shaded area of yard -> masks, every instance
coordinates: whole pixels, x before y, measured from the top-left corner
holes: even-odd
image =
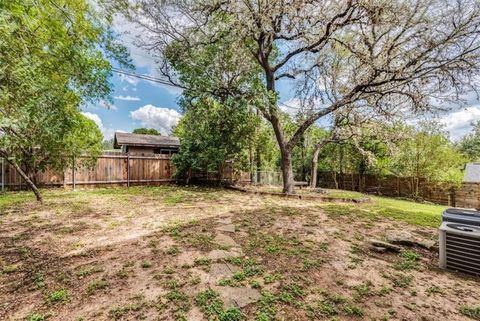
[[[59,190],[45,191],[45,206],[35,204],[29,194],[15,193],[0,196],[0,319],[11,320],[259,320],[466,320],[479,317],[478,299],[480,292],[478,279],[437,269],[437,252],[420,248],[406,248],[400,253],[376,253],[369,250],[369,239],[384,237],[389,230],[405,230],[422,239],[435,240],[442,207],[374,197],[371,203],[355,204],[339,204],[254,195],[218,189],[163,186],[89,190],[76,192]]]

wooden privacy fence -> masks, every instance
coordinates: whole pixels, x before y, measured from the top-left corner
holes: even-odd
[[[326,188],[338,188],[348,190],[357,191],[393,197],[416,198],[438,204],[453,206],[459,206],[456,195],[457,189],[452,185],[432,182],[424,178],[402,177],[391,176],[379,177],[371,175],[365,175],[361,177],[357,174],[343,174],[328,172],[321,172],[318,176],[318,186]]]
[[[464,182],[455,192],[455,198],[456,206],[458,207],[471,208],[475,208],[480,209],[480,183],[472,183]]]
[[[78,185],[106,185],[140,185],[157,184],[176,181],[173,178],[174,170],[170,155],[156,155],[142,156],[123,154],[103,154],[97,158],[96,164],[92,167],[79,167],[73,166],[76,160],[72,160],[72,167],[62,172],[61,171],[47,170],[39,174],[35,177],[37,185],[46,187],[61,186],[65,187],[70,186],[74,188]],[[7,189],[20,189],[26,186],[20,175],[7,162],[3,169],[2,181]]]

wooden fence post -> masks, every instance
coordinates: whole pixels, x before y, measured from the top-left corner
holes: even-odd
[[[456,189],[457,188],[453,187],[450,189],[448,205],[452,207],[456,207]]]
[[[130,156],[131,155],[127,154],[127,186],[129,189],[130,185]]]

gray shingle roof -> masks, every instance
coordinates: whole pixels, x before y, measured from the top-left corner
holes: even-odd
[[[115,148],[119,148],[123,145],[132,146],[165,147],[180,147],[180,142],[178,137],[169,136],[149,135],[137,134],[129,133],[115,132],[114,143]]]
[[[479,183],[480,181],[480,163],[470,163],[466,165],[464,177],[463,181],[465,182],[472,183]]]

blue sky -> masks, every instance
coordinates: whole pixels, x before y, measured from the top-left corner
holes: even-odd
[[[121,75],[114,73],[111,82],[113,91],[112,93],[113,103],[100,102],[86,106],[82,109],[86,115],[95,120],[104,133],[105,138],[111,138],[114,131],[125,131],[129,132],[138,127],[154,127],[160,130],[165,134],[169,134],[169,124],[178,120],[180,111],[177,102],[181,92],[174,88],[147,81],[132,77]],[[136,68],[136,73],[145,74],[150,74],[154,65],[150,66],[141,66]]]
[[[164,136],[170,134],[172,126],[176,124],[181,116],[178,100],[181,94],[180,89],[132,77],[121,75],[115,73],[111,79],[113,104],[108,105],[104,102],[84,106],[83,111],[85,115],[95,121],[103,133],[106,139],[111,139],[115,131],[131,132],[134,128],[145,127],[158,129]],[[453,140],[457,140],[470,131],[472,122],[480,120],[480,104],[475,95],[468,95],[466,107],[451,112],[440,117]],[[114,28],[129,50],[137,74],[145,74],[159,77],[154,60],[148,54],[134,45],[134,38],[132,34],[138,31],[130,24],[123,21],[117,22]],[[288,82],[280,82],[277,87],[280,94],[280,100],[291,106],[298,106]]]

